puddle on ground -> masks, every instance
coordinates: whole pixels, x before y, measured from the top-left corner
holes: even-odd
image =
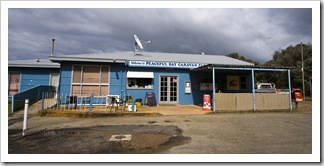
[[[22,133],[22,129],[8,129],[8,135],[12,135],[20,133]]]
[[[157,121],[148,121],[149,124],[153,124],[158,122]]]
[[[27,135],[18,139],[14,139],[9,136],[9,154],[150,154],[159,153],[176,146],[185,144],[190,142],[191,138],[182,136],[182,130],[176,126],[170,125],[165,126],[157,125],[112,125],[108,126],[101,126],[85,128],[68,128],[42,131],[35,133],[27,133]],[[12,130],[10,134],[21,132],[21,130],[14,131]]]
[[[57,136],[72,135],[79,135],[80,133],[80,131],[57,131],[51,130],[53,131],[43,131],[39,133],[39,136]]]

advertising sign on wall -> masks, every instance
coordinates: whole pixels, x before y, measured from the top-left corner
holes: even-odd
[[[208,94],[204,94],[203,97],[203,110],[209,111],[210,109],[211,111],[211,105],[210,100],[211,102],[210,97],[210,95]]]
[[[227,89],[230,90],[240,90],[240,85],[239,87],[240,83],[240,77],[238,76],[227,76]]]

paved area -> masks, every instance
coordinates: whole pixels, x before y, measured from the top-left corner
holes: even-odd
[[[41,110],[42,106],[42,102],[40,99],[39,101],[30,106],[29,105],[28,112],[29,117],[33,117],[38,115],[38,111]],[[19,110],[15,112],[14,113],[13,115],[9,117],[9,121],[11,119],[21,118],[25,115],[23,115],[24,113],[24,109],[20,109],[22,110]]]

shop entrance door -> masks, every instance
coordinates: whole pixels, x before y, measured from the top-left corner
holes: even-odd
[[[174,104],[178,103],[178,76],[160,76],[160,90],[159,95],[161,105],[162,104]]]

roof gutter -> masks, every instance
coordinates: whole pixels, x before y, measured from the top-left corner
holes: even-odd
[[[213,69],[228,70],[252,70],[252,69],[256,71],[286,71],[290,69],[289,67],[269,67],[253,66],[248,66],[232,67],[234,66],[226,67],[222,67],[212,66],[208,66],[208,69],[212,69],[215,68]]]
[[[102,62],[119,63],[124,63],[127,61],[123,59],[106,59],[90,58],[82,58],[66,57],[50,56],[49,59],[50,60],[54,62],[70,61],[83,62]]]
[[[31,65],[25,64],[8,64],[8,67],[22,67],[37,68],[60,68],[60,65],[47,65],[49,64],[43,65],[35,65],[29,64]]]

